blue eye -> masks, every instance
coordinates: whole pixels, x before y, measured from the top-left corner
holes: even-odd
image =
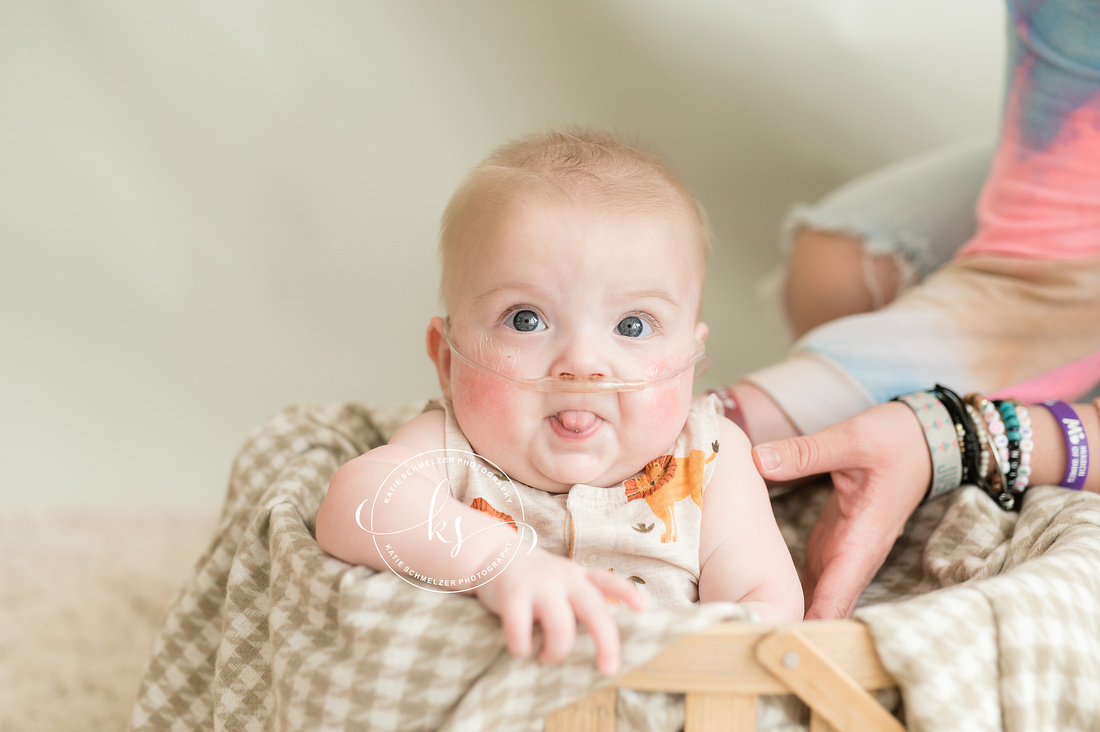
[[[545,327],[539,315],[531,310],[520,310],[511,315],[508,319],[508,324],[514,329],[521,332],[530,332],[544,329]]]
[[[637,316],[627,316],[618,323],[617,328],[617,332],[622,335],[631,338],[640,338],[652,334],[652,328],[648,322]]]

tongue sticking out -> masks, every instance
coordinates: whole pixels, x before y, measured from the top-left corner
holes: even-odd
[[[597,418],[592,412],[582,411],[567,410],[561,412],[556,415],[558,420],[564,428],[572,432],[579,433],[583,433],[593,426]]]

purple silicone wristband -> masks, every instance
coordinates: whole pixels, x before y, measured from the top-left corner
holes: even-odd
[[[1052,413],[1062,430],[1065,439],[1067,455],[1066,471],[1060,486],[1080,491],[1084,486],[1087,477],[1089,452],[1087,438],[1076,412],[1065,402],[1058,400],[1047,400],[1039,404]]]

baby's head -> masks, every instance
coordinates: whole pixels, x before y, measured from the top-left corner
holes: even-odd
[[[610,485],[631,476],[670,446],[686,421],[696,360],[708,330],[698,319],[709,240],[705,216],[687,187],[656,157],[603,132],[584,131],[569,133],[551,132],[524,138],[497,149],[464,180],[445,211],[441,235],[443,274],[441,292],[449,318],[434,318],[428,330],[428,351],[437,367],[444,396],[453,402],[456,418],[472,446],[515,479],[546,491],[562,491],[575,484]]]
[[[709,229],[703,210],[685,184],[656,156],[603,131],[577,130],[568,132],[551,131],[528,136],[499,147],[468,175],[450,199],[442,219],[440,248],[443,270],[441,293],[448,312],[453,312],[453,300],[464,279],[473,249],[500,226],[508,215],[534,207],[566,203],[624,215],[665,216],[683,229],[679,242],[698,267],[700,290],[710,245]]]

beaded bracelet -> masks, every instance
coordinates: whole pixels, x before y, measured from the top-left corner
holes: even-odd
[[[962,484],[963,466],[959,436],[949,412],[935,395],[927,391],[919,391],[895,397],[894,401],[904,402],[912,409],[922,427],[932,461],[932,479],[929,489],[922,502],[926,503],[956,489]]]
[[[1014,510],[1020,507],[1020,498],[1030,473],[1030,423],[1025,408],[1017,405],[1011,440],[1000,408],[979,394],[968,395],[969,404],[947,387],[938,384],[931,389],[898,396],[893,400],[906,403],[916,415],[922,427],[932,460],[932,482],[923,502],[928,502],[964,484],[975,484],[988,494],[1004,510]],[[1014,445],[1016,436],[1018,421],[1020,446]],[[1008,473],[1014,473],[1013,482],[1008,481]]]
[[[979,460],[980,464],[979,475],[981,479],[974,482],[982,487],[1001,504],[1012,507],[1007,500],[1009,492],[1006,479],[1006,466],[1002,460],[999,447],[995,440],[996,435],[1003,435],[1003,429],[993,432],[979,409],[969,402],[974,395],[968,395],[965,407],[977,434],[981,452]]]
[[[1020,462],[1015,481],[1015,488],[1021,493],[1026,489],[1030,482],[1031,468],[1031,455],[1034,448],[1033,431],[1031,424],[1029,409],[1021,403],[1014,400],[1010,400],[1015,409],[1016,416],[1019,422],[1020,440]]]
[[[1005,477],[1008,490],[1018,495],[1021,491],[1016,487],[1021,455],[1020,447],[1021,441],[1020,426],[1015,407],[1009,400],[999,400],[994,403],[1005,425],[1005,434],[1008,441],[1008,469]]]
[[[998,468],[1002,475],[1006,475],[1008,468],[1008,439],[1005,434],[1006,428],[1000,414],[993,403],[980,394],[973,393],[967,395],[965,401],[978,411],[987,429],[987,438],[990,443]]]
[[[977,485],[997,502],[998,506],[1007,511],[1017,509],[1019,504],[1014,495],[1006,488],[1001,471],[990,471],[989,476],[980,472],[980,456],[984,443],[979,443],[976,428],[967,411],[965,402],[952,390],[937,384],[932,392],[938,395],[957,425],[961,425],[965,434],[964,446],[966,451],[965,462],[968,468],[964,481]],[[993,444],[989,443],[987,449],[996,450]]]
[[[1060,485],[1075,490],[1081,490],[1084,486],[1087,477],[1089,452],[1087,437],[1076,412],[1065,402],[1058,400],[1047,400],[1039,404],[1053,414],[1061,429],[1065,440],[1067,457],[1065,474]]]
[[[980,401],[982,413],[988,424],[993,441],[997,449],[997,454],[1001,457],[1000,464],[1002,472],[1007,475],[1009,455],[1009,440],[1007,434],[1007,428],[999,412],[993,403],[983,397]]]
[[[988,476],[990,473],[990,462],[992,458],[992,452],[988,438],[987,430],[979,412],[971,405],[964,402],[964,407],[974,428],[979,448],[978,462],[979,462],[977,474],[983,476]]]

